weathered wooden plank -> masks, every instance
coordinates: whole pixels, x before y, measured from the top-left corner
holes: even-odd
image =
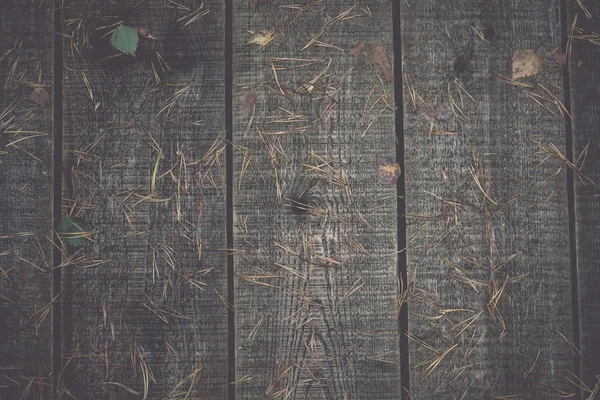
[[[70,1],[65,4],[65,67],[64,158],[65,184],[64,213],[81,215],[91,223],[94,233],[79,254],[69,249],[73,262],[64,261],[63,286],[71,301],[64,306],[65,368],[61,381],[64,390],[79,398],[131,399],[135,398],[227,398],[227,310],[217,295],[226,292],[226,261],[221,251],[226,247],[224,172],[220,171],[224,161],[224,82],[224,5],[218,1],[182,1],[147,2],[131,1],[106,2]],[[110,36],[117,23],[147,30],[153,38],[141,37],[135,57],[121,55],[110,45]]]
[[[396,312],[398,306],[396,194],[395,186],[379,183],[378,164],[395,162],[394,105],[393,97],[391,4],[384,0],[361,5],[351,1],[305,3],[304,7],[290,2],[236,2],[233,19],[234,51],[234,236],[236,360],[236,399],[275,397],[302,399],[398,399],[401,392]],[[375,60],[389,68],[379,76],[376,69],[381,67],[368,61],[373,51]]]
[[[569,237],[566,166],[558,154],[565,154],[565,121],[560,115],[566,113],[554,102],[563,98],[561,72],[550,53],[560,47],[560,1],[537,0],[494,2],[476,0],[446,1],[401,2],[404,85],[406,191],[409,294],[411,388],[415,399],[450,398],[463,399],[518,398],[529,399],[554,397],[564,392],[574,393],[577,389],[566,380],[575,365],[569,342],[572,337]],[[516,50],[533,50],[543,61],[542,71],[532,77],[509,83],[502,75],[511,78],[511,60]]]
[[[600,73],[598,65],[600,58],[600,4],[596,2],[582,2],[570,8],[568,15],[571,53],[569,55],[570,89],[574,152],[576,164],[574,176],[575,192],[577,260],[580,330],[581,370],[583,383],[592,390],[600,384],[600,323],[600,299],[598,295],[600,284],[600,271],[598,267],[600,256],[600,210],[598,182],[600,182],[600,139],[598,133],[600,122],[600,95],[597,90],[600,85]],[[584,390],[582,398],[586,398],[591,394]],[[572,30],[574,22],[576,28]]]
[[[43,1],[2,1],[0,16],[0,193],[0,318],[0,399],[47,398],[51,392],[52,349],[51,332],[52,267],[53,203],[53,112],[52,95],[53,73],[53,13]]]

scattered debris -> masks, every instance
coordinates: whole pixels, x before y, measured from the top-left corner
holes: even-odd
[[[335,18],[329,18],[325,25],[321,29],[300,51],[303,51],[309,47],[321,38],[321,36],[334,26],[336,23],[351,19],[359,16],[351,13],[358,4],[357,2],[356,4],[350,7],[350,8],[336,16]],[[313,3],[318,3],[321,1],[317,1]]]
[[[517,50],[514,54],[512,60],[512,79],[518,79],[523,77],[527,77],[536,75],[541,72],[542,68],[542,61],[537,55],[534,50]]]
[[[385,77],[385,83],[393,81],[393,71],[385,50],[380,44],[375,44],[371,47],[371,51],[369,59],[377,66],[377,72]]]
[[[207,9],[204,9],[204,2],[202,2],[199,8],[189,14],[182,17],[178,19],[177,20],[178,23],[182,23],[182,27],[184,28],[201,18],[206,15],[211,11]]]
[[[240,114],[249,118],[243,138],[249,138],[248,148],[220,136],[204,155],[197,154],[195,147],[186,155],[187,143],[169,137],[146,135],[156,158],[147,169],[151,171],[149,195],[146,183],[142,193],[137,186],[112,195],[121,207],[128,225],[124,231],[127,237],[152,233],[158,241],[150,252],[152,267],[152,284],[157,287],[163,281],[163,290],[149,293],[145,298],[135,301],[163,322],[172,326],[179,320],[188,321],[192,319],[177,310],[181,303],[174,303],[169,296],[179,299],[178,289],[184,282],[204,291],[200,277],[215,267],[196,272],[196,265],[181,257],[192,249],[202,265],[202,235],[195,227],[199,226],[204,205],[204,191],[211,189],[218,193],[227,185],[223,160],[228,145],[238,152],[241,167],[237,190],[242,191],[242,180],[247,179],[253,186],[256,182],[256,170],[270,161],[276,186],[277,198],[266,199],[289,207],[292,214],[318,217],[332,226],[350,226],[356,213],[366,226],[375,231],[366,218],[376,218],[384,203],[369,205],[361,212],[361,201],[351,204],[352,188],[343,152],[333,153],[317,145],[304,165],[295,154],[287,155],[288,146],[306,143],[311,140],[295,134],[327,126],[333,108],[355,93],[344,89],[344,83],[356,77],[350,68],[337,79],[340,65],[336,65],[336,58],[316,59],[310,55],[300,58],[281,52],[282,58],[259,57],[265,73],[269,64],[274,76],[242,84]],[[409,332],[406,337],[418,343],[419,351],[426,350],[430,354],[417,366],[424,367],[421,378],[436,373],[449,376],[454,381],[472,366],[467,358],[484,339],[500,327],[503,337],[507,331],[500,312],[511,285],[527,278],[529,272],[514,276],[504,272],[508,263],[521,252],[517,251],[502,259],[494,240],[494,224],[490,216],[486,226],[487,249],[479,256],[479,244],[466,246],[464,254],[453,247],[451,260],[444,258],[453,268],[450,279],[472,288],[477,300],[475,304],[448,304],[440,310],[445,293],[429,292],[416,286],[417,278],[410,276],[408,282],[400,282],[403,291],[398,296],[398,313],[402,305],[415,300],[431,304],[432,311],[422,315],[413,313],[411,318],[422,318],[430,329],[422,340]],[[273,241],[271,247],[276,246],[279,253],[275,258],[262,240],[254,249],[252,230],[248,231],[248,221],[261,224],[260,215],[238,215],[242,249],[219,249],[227,255],[243,255],[243,264],[253,266],[235,276],[246,282],[274,289],[283,289],[295,296],[299,307],[284,319],[312,336],[295,360],[274,372],[266,392],[269,397],[286,397],[296,384],[295,377],[305,385],[325,385],[327,376],[321,370],[321,365],[337,359],[336,348],[329,354],[323,352],[318,339],[321,319],[321,306],[312,295],[311,288],[322,288],[320,274],[324,269],[346,267],[344,252],[334,259],[322,241],[321,221],[316,218],[297,218],[292,229],[280,236],[283,244]],[[457,235],[459,223],[468,226],[471,221],[477,230],[481,226],[476,219],[480,208],[505,211],[503,202],[496,201],[489,172],[475,161],[469,170],[467,186],[453,188],[456,175],[451,162],[439,164],[446,185],[442,190],[426,193],[435,197],[441,204],[440,211],[436,208],[410,218],[425,218],[426,222],[413,236],[407,238],[408,245],[402,251],[420,252],[429,246],[433,248],[454,245],[452,235]],[[118,285],[128,288],[128,276],[142,275],[133,267],[115,260],[105,274],[119,278],[110,281],[110,292],[102,301],[103,325],[88,333],[74,346],[72,355],[67,354],[68,361],[92,357],[105,358],[108,379],[109,351],[112,365],[123,366],[121,354],[132,357],[131,364],[142,382],[121,383],[104,379],[106,383],[143,398],[148,397],[149,385],[156,382],[150,369],[151,351],[146,351],[132,340],[125,324],[125,308],[108,296],[118,295]],[[478,119],[482,105],[461,86],[458,79],[447,84],[447,95],[422,85],[419,80],[413,85],[407,73],[404,79],[416,118],[426,117],[430,135],[454,135],[481,125]],[[364,137],[384,113],[394,113],[393,93],[382,82],[394,81],[394,71],[384,47],[380,44],[373,44],[368,57],[380,78],[372,74],[367,79],[372,81],[373,86],[364,103],[359,125]],[[540,74],[543,63],[533,50],[518,50],[512,58],[513,80],[501,76],[504,82],[530,89],[525,93],[543,106],[554,105],[559,114],[568,116],[568,112],[559,100],[561,89],[557,86],[547,88],[540,83],[522,83],[514,79]],[[165,105],[157,114],[167,119],[174,114],[182,124],[199,125],[198,120],[186,121],[175,104],[186,102],[194,88],[194,82],[173,82],[161,84],[160,78],[169,67],[158,53],[155,74],[158,86],[152,93],[165,90]],[[76,215],[83,209],[95,209],[91,201],[96,194],[85,194],[66,200],[72,207],[57,229],[59,236],[66,245],[81,246],[83,238],[91,235],[89,222]],[[166,195],[173,189],[175,224],[170,224],[167,231],[147,231],[135,207],[143,202],[154,203],[170,201],[157,198],[157,188]],[[120,53],[135,55],[139,38],[155,39],[146,28],[119,26],[115,23],[105,28],[116,28],[110,41]],[[375,283],[369,274],[364,277],[356,276],[338,289],[335,305],[349,307],[351,298]],[[71,171],[76,182],[94,178],[93,174],[85,175],[91,159],[102,153],[90,151],[100,141],[94,136],[95,141],[84,148],[70,151],[78,158]],[[326,32],[334,25],[359,16],[351,14],[355,6],[327,22],[306,46],[320,47],[318,54],[326,54],[327,49],[343,50],[326,42]],[[376,164],[380,185],[395,185],[403,172],[398,162],[371,162],[371,175]],[[194,391],[193,387],[200,379],[202,364],[176,383],[167,397],[181,397],[189,385],[188,395]],[[267,313],[256,318],[247,340],[251,343],[280,319],[280,315]],[[271,30],[249,31],[250,37],[247,43],[263,48],[283,32],[278,25]],[[358,239],[359,232],[346,233],[340,229],[340,247],[349,245],[372,258],[367,249]],[[201,7],[194,11],[171,0],[172,7],[191,13],[177,20],[185,27],[209,12]],[[552,143],[543,149],[573,169],[579,178],[583,161],[570,162]],[[51,96],[42,85],[40,80],[30,97],[40,107],[50,104]],[[53,303],[49,303],[29,319],[22,319],[23,327],[38,326],[51,311]],[[8,126],[12,132],[24,133],[14,128],[12,103],[0,116],[0,134]],[[398,362],[395,352],[376,352],[365,356],[367,360],[392,364]],[[166,357],[177,357],[177,336],[165,335]],[[493,26],[486,24],[472,28],[483,41],[496,35]],[[290,179],[289,166],[303,166],[302,179],[313,179],[310,185]],[[120,29],[135,30],[135,46],[120,36],[117,46],[112,39]],[[457,73],[469,71],[470,53],[455,59],[454,69]],[[98,261],[80,258],[67,259],[60,265],[96,266]],[[419,242],[438,219],[442,222],[439,239],[431,235],[424,243]],[[350,48],[349,55],[356,57],[365,54],[367,44],[362,40]],[[125,157],[111,161],[110,169],[127,167],[135,161]],[[308,5],[280,6],[299,14],[311,6],[319,5],[323,1],[318,0]],[[104,354],[96,350],[96,335],[107,335],[107,343]],[[84,68],[75,72],[81,74],[89,99],[95,99]],[[477,200],[462,204],[460,195],[464,187],[472,189],[470,195]],[[216,288],[214,294],[230,311],[239,312]],[[566,64],[568,55],[556,52],[547,54],[545,58],[554,56],[557,64]],[[395,340],[389,332],[373,329],[360,333],[369,336],[385,335]],[[443,127],[457,132],[436,129],[436,121],[451,121],[458,126]],[[357,176],[357,200],[361,200],[366,188],[361,185],[363,177]],[[350,110],[354,119],[359,119],[355,102],[351,108],[337,107],[343,112]],[[390,299],[384,312],[393,311],[397,299]],[[360,342],[343,349],[344,354],[351,354]],[[541,354],[539,350],[526,376],[532,372]],[[298,278],[303,284],[289,287],[287,281]],[[389,188],[386,199],[396,199],[397,192]],[[250,373],[232,383],[239,383],[252,380]],[[128,352],[116,347],[120,342],[131,347]],[[278,103],[271,103],[272,93],[281,96]],[[391,242],[390,254],[398,254],[396,244]],[[261,92],[260,113],[257,107],[257,90]],[[354,41],[340,44],[346,52]],[[252,0],[258,8],[268,0]],[[190,207],[193,196],[198,198],[196,207]],[[573,349],[572,341],[557,331]],[[249,136],[251,126],[255,128],[257,136]],[[370,10],[365,6],[361,11],[371,17]],[[331,192],[336,196],[335,203],[329,201]],[[252,154],[260,145],[257,138],[263,143],[256,155]],[[374,175],[368,185],[377,185]],[[338,193],[346,193],[346,198],[339,199]],[[334,112],[331,125],[338,122]],[[86,185],[75,184],[79,191]],[[184,354],[192,354],[183,345]],[[142,45],[137,58],[142,59]],[[433,62],[424,61],[440,70]],[[328,156],[318,156],[316,152],[322,152]],[[352,100],[363,101],[358,95]],[[363,145],[376,146],[378,142]],[[489,319],[483,316],[487,309]],[[253,124],[255,110],[257,122]],[[493,205],[485,204],[485,198]],[[353,207],[343,208],[346,203]],[[206,245],[210,252],[211,242]]]

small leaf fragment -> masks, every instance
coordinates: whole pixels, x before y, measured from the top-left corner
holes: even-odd
[[[517,50],[514,54],[512,58],[512,79],[517,79],[536,75],[541,72],[542,68],[542,61],[537,55],[534,50]]]
[[[136,51],[139,40],[138,32],[135,28],[127,26],[119,26],[114,31],[111,36],[111,44],[119,51],[125,54],[135,56]]]
[[[362,53],[364,50],[366,46],[366,43],[362,40],[353,46],[350,52],[350,53],[352,56],[356,56]]]
[[[251,115],[254,110],[256,102],[258,98],[257,93],[255,90],[250,90],[252,91],[247,92],[244,98],[242,107],[241,111],[242,115]]]
[[[560,65],[566,65],[567,63],[567,53],[557,52],[554,54],[555,60],[555,62]]]
[[[36,87],[32,92],[31,97],[32,101],[40,108],[50,104],[50,95],[46,89],[42,87]]]
[[[379,44],[375,44],[371,47],[370,60],[378,67],[377,72],[385,77],[385,82],[390,82],[394,80],[393,71],[385,50],[383,46]]]
[[[380,164],[378,169],[379,175],[379,179],[381,184],[386,184],[388,185],[395,184],[397,180],[401,174],[401,169],[400,165],[396,162],[397,163],[386,163]]]
[[[67,244],[71,246],[79,246],[83,243],[83,238],[88,235],[91,230],[91,225],[85,218],[76,216],[65,216],[61,220],[57,229],[57,232],[60,238]]]

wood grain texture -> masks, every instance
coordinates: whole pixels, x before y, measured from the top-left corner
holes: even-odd
[[[387,53],[390,64],[393,60],[391,6],[386,0],[359,4],[351,1],[305,3],[302,7],[292,3],[236,1],[234,9],[234,214],[236,374],[236,399],[280,398],[299,399],[399,399],[401,389],[396,312],[398,306],[396,187],[379,183],[378,164],[395,162],[395,150],[393,85],[385,82],[385,73],[368,60],[372,47]],[[362,40],[367,45],[363,53],[352,56],[351,51]]]
[[[481,399],[502,398],[539,399],[577,391],[566,379],[574,367],[574,357],[568,341],[572,341],[569,235],[566,166],[557,153],[565,154],[565,122],[552,96],[562,100],[561,71],[550,54],[560,46],[560,2],[547,0],[492,2],[475,0],[441,1],[401,2],[404,87],[406,192],[408,261],[411,386],[414,399]],[[500,76],[511,77],[511,60],[516,50],[534,50],[543,61],[542,71],[536,76],[519,80],[526,86],[511,84]]]
[[[53,82],[53,14],[44,1],[2,1],[0,16],[0,278],[0,399],[46,398],[51,394],[52,346],[51,340],[52,280],[52,252],[53,124],[52,86]],[[45,98],[40,108],[31,100],[34,92]]]
[[[600,179],[600,139],[599,135],[600,117],[600,95],[597,90],[600,85],[600,71],[597,63],[600,58],[600,5],[596,2],[581,3],[585,9],[574,3],[568,12],[569,31],[572,35],[569,58],[571,109],[575,158],[577,170],[575,174],[575,192],[578,287],[579,301],[581,368],[583,383],[591,390],[600,383],[600,321],[600,299],[598,295],[600,284],[600,201],[598,183]],[[582,398],[586,398],[591,394],[584,390]],[[570,30],[576,18],[575,31]]]
[[[227,384],[227,311],[216,294],[226,292],[226,261],[221,252],[226,246],[224,174],[221,167],[224,161],[224,90],[224,6],[220,1],[143,2],[133,1],[106,2],[70,1],[65,4],[65,45],[64,180],[64,214],[77,214],[90,221],[94,232],[81,250],[69,249],[63,260],[63,287],[70,300],[64,307],[64,371],[61,378],[63,393],[90,399],[172,398],[225,399]],[[154,39],[141,38],[135,57],[120,55],[109,45],[110,31],[119,23],[148,30]]]

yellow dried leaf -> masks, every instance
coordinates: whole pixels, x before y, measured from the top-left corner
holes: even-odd
[[[273,40],[273,32],[265,29],[261,29],[255,32],[252,32],[247,44],[253,44],[257,45],[262,48],[263,47]]]
[[[381,184],[395,184],[401,173],[401,166],[397,163],[384,163],[380,164],[378,169],[380,181]]]
[[[532,76],[536,75],[541,72],[542,68],[542,61],[537,55],[534,50],[517,50],[514,54],[512,58],[512,79],[517,79],[525,77]]]

